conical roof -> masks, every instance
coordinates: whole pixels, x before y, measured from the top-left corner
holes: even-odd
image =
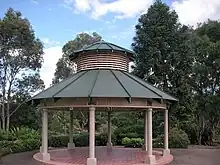
[[[112,43],[106,42],[102,40],[103,41],[96,42],[90,45],[86,46],[82,49],[74,51],[72,55],[71,54],[70,59],[74,59],[80,55],[80,53],[87,52],[98,52],[102,51],[101,52],[105,51],[106,53],[106,51],[113,52],[118,52],[125,53],[129,57],[132,62],[134,57],[134,52],[125,48],[119,46]]]
[[[73,98],[87,97],[89,98],[96,97],[111,98],[109,97],[124,98],[143,98],[162,99],[172,101],[177,101],[177,99],[162,91],[130,73],[122,71],[116,70],[101,70],[97,69],[95,70],[89,70],[81,71],[58,83],[52,86],[38,94],[34,96],[31,100],[35,100],[51,98]]]

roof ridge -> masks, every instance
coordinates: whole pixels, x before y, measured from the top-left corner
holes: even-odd
[[[126,72],[126,74],[124,71],[124,73],[133,79],[135,79],[132,77],[136,77],[135,78],[140,80],[147,84],[148,85],[158,90],[163,93],[164,93],[170,97],[176,99],[178,102],[179,99],[174,96],[173,96],[170,94],[164,91],[159,88],[158,88],[147,82],[137,76],[132,74],[132,75]],[[150,88],[145,85],[141,83],[141,85],[143,85],[144,86],[155,93],[155,91],[151,89],[149,89]],[[136,79],[135,81],[137,81]]]
[[[69,83],[59,90],[54,94],[53,93],[52,98],[54,98],[54,96],[61,92],[63,90],[71,84],[77,80],[89,71],[87,69],[85,72],[80,75],[74,80]]]
[[[88,97],[90,98],[96,83],[100,70],[98,68],[98,70],[94,79],[91,90],[90,89]]]
[[[132,77],[129,73],[125,73],[125,72],[122,73],[126,74],[129,77],[140,84],[140,85],[144,86],[146,88],[156,94],[163,99],[163,97],[162,97],[163,96],[152,90],[152,89],[149,89],[150,88],[143,84],[143,83],[140,82],[140,81],[138,81]],[[122,72],[122,71],[121,71]]]
[[[119,83],[125,91],[129,97],[129,102],[131,99],[131,95],[128,91],[124,86],[123,84],[116,75],[114,71],[112,70],[110,70],[113,75],[115,78]]]
[[[81,72],[76,72],[76,73],[68,77],[57,83],[56,83],[53,85],[49,87],[35,95],[30,98],[33,98],[41,94],[42,93],[47,91],[53,87],[54,87],[60,84],[65,80],[68,80],[72,78]]]

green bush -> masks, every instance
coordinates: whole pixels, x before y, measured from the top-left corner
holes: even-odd
[[[187,148],[190,143],[188,136],[186,132],[180,129],[176,128],[172,128],[171,130],[170,128],[169,139],[169,144],[170,148]]]
[[[49,146],[54,147],[66,147],[69,141],[69,137],[66,135],[53,135],[55,136],[50,136],[48,140],[49,140]]]
[[[33,129],[25,127],[20,127],[22,128],[17,127],[13,127],[10,131],[10,133],[14,138],[19,139],[24,139],[22,140],[29,139],[39,139],[40,137],[40,136],[39,132]]]
[[[49,137],[49,146],[54,147],[66,147],[69,141],[69,136],[67,135],[53,135]],[[77,147],[89,146],[89,136],[88,132],[83,132],[78,134],[73,134],[73,141]],[[105,146],[107,143],[107,138],[108,140],[107,134],[96,134],[95,136],[95,140],[96,146]],[[115,137],[116,136],[112,135],[112,143],[115,144]]]
[[[108,140],[108,136],[109,135],[105,134],[101,133],[103,134],[96,134],[96,138],[95,136],[96,140],[95,138],[96,142],[96,146],[105,146],[107,144]],[[114,134],[113,133],[111,137],[111,141],[113,144],[117,144],[114,142],[116,142],[116,138]]]
[[[135,128],[139,127],[137,126],[127,126],[129,127],[124,127],[118,128],[114,131],[114,135],[116,140],[115,139],[116,145],[122,145],[122,139],[126,137],[131,138],[143,138],[142,135],[136,132]]]
[[[10,140],[11,141],[15,139],[11,133],[12,132],[0,130],[0,141],[5,140]]]
[[[89,133],[87,132],[81,132],[83,133],[75,134],[74,133],[73,140],[74,142],[77,147],[79,147],[88,146],[89,144]]]
[[[177,128],[173,128],[170,130],[169,137],[169,148],[187,148],[190,143],[188,136],[183,130]],[[126,137],[122,139],[122,144],[126,147],[128,147],[137,148],[142,146],[144,142],[144,139],[138,138],[130,138]],[[154,139],[153,140],[153,147],[156,148],[163,148],[164,146],[164,135],[162,134],[156,137],[158,138]]]
[[[153,148],[163,148],[164,146],[164,135],[162,134],[160,135],[158,135],[157,138],[153,139]],[[169,147],[170,147],[170,146],[169,145]]]
[[[21,152],[32,151],[40,148],[40,140],[36,139],[29,139],[27,140],[18,140],[14,141],[12,145],[8,148],[10,148],[12,153],[17,153]]]
[[[188,136],[183,130],[176,128],[172,128],[171,130],[170,128],[169,139],[169,148],[187,148],[190,143]],[[155,139],[153,143],[153,147],[157,148],[161,148],[164,147],[164,135],[162,134],[160,135]]]
[[[15,127],[10,130],[11,131],[5,132],[7,131],[1,131],[0,134],[0,146],[1,150],[0,152],[1,156],[6,155],[11,153],[15,153],[29,151],[36,150],[34,149],[39,149],[40,145],[40,135],[38,131],[28,128],[23,127],[21,128]]]
[[[131,138],[125,137],[124,139],[123,137],[122,143],[125,147],[138,148],[142,147],[143,143],[144,143],[144,139],[138,138]]]

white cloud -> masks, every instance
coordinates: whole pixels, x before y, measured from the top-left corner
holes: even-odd
[[[45,45],[50,47],[53,46],[60,45],[60,42],[52,40],[48,38],[41,38],[41,40]]]
[[[31,0],[31,2],[35,4],[39,4],[39,1],[37,0]]]
[[[56,68],[56,64],[58,60],[58,59],[62,57],[62,48],[61,46],[58,46],[54,47],[46,48],[44,51],[45,55],[44,53],[44,62],[40,71],[41,78],[44,80],[44,85],[45,83],[46,88],[49,87],[52,82],[52,78],[54,77],[54,73]]]
[[[220,1],[218,0],[186,0],[178,1],[177,0],[173,2],[171,6],[178,13],[181,23],[192,25],[196,25],[199,22],[203,22],[208,20],[209,19],[215,19],[215,20],[220,18]]]
[[[73,7],[75,11],[75,13],[85,13],[87,12],[93,19],[97,19],[109,13],[114,13],[116,14],[115,18],[121,19],[124,18],[133,17],[145,11],[153,2],[153,0],[117,0],[113,1],[99,0],[66,0],[64,1],[65,5],[67,5]]]

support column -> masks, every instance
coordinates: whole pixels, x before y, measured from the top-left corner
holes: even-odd
[[[156,162],[155,155],[153,155],[152,144],[152,109],[148,109],[147,114],[147,155],[146,162],[144,163],[151,164],[155,164]]]
[[[49,161],[50,159],[50,154],[48,152],[48,113],[47,109],[43,109],[42,120],[42,147],[41,151],[42,149],[41,155],[42,153],[42,160],[45,161]]]
[[[96,165],[97,163],[95,156],[95,107],[90,107],[89,110],[89,121],[90,119],[89,124],[89,158],[87,160],[87,165]]]
[[[148,115],[147,111],[144,111],[144,143],[142,147],[143,150],[146,151],[147,151],[147,132],[148,128],[147,130],[148,125],[147,127],[147,121]]]
[[[111,149],[113,145],[112,146],[111,137],[111,113],[109,110],[108,115],[108,137],[107,148],[110,149]]]
[[[168,147],[168,133],[169,135],[168,128],[168,110],[166,109],[164,113],[164,146],[163,155],[165,155],[165,156],[170,154],[170,151]]]
[[[75,148],[75,144],[73,142],[73,112],[71,109],[70,114],[70,119],[69,134],[69,138],[68,149],[74,149]]]

